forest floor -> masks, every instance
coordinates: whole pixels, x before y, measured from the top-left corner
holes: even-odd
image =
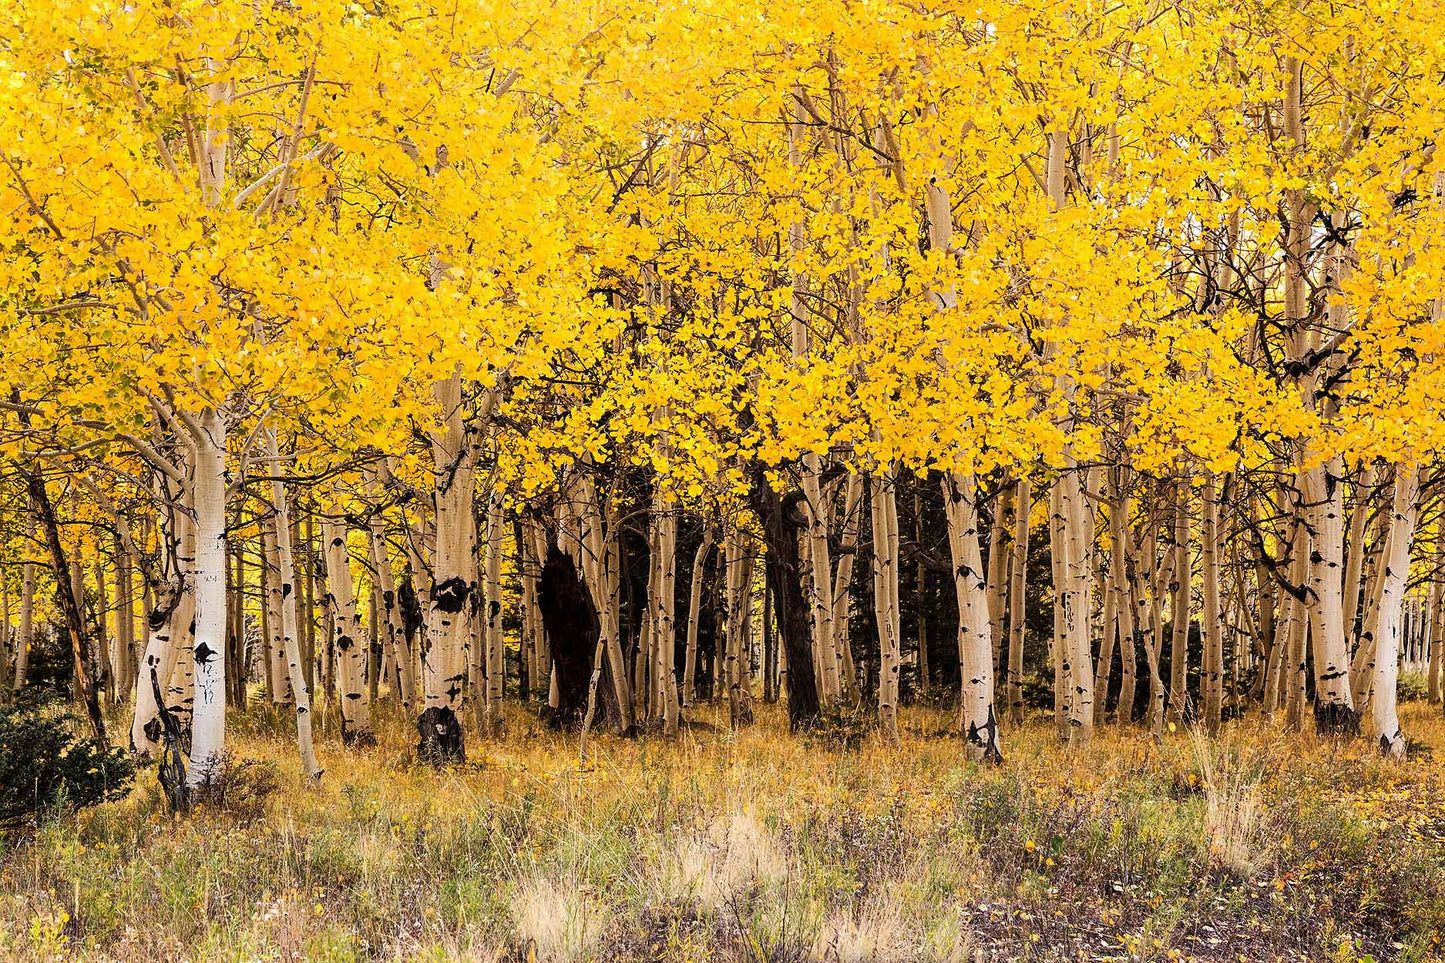
[[[438,772],[412,762],[413,730],[399,718],[382,719],[377,747],[348,750],[322,725],[323,784],[304,787],[283,713],[254,711],[231,721],[235,760],[276,760],[277,766],[243,765],[227,803],[177,819],[166,812],[153,769],[142,770],[128,798],[50,822],[0,855],[0,959],[165,961],[546,960],[792,961],[1215,960],[1440,960],[1445,919],[1445,725],[1439,708],[1410,702],[1401,715],[1417,746],[1405,763],[1382,762],[1364,739],[1332,743],[1252,721],[1231,724],[1217,741],[1178,731],[1159,744],[1136,730],[1106,725],[1088,748],[1060,747],[1046,717],[1005,733],[1006,765],[992,769],[962,762],[947,711],[912,707],[903,713],[904,744],[892,750],[869,735],[851,752],[788,734],[780,707],[759,704],[757,725],[732,734],[723,711],[704,705],[678,740],[594,738],[595,758],[579,770],[577,736],[556,734],[518,708],[503,741],[471,740],[469,765]]]

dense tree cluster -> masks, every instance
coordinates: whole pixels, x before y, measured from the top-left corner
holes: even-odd
[[[154,754],[178,720],[193,789],[215,780],[224,755],[226,707],[246,700],[248,678],[295,710],[302,766],[319,777],[310,728],[313,700],[336,701],[347,740],[370,739],[373,701],[391,698],[416,718],[424,756],[460,758],[468,730],[500,735],[502,699],[544,700],[559,725],[673,732],[705,689],[746,725],[754,697],[785,698],[795,727],[861,702],[895,740],[899,699],[941,687],[956,693],[966,751],[996,761],[1024,708],[1028,641],[1042,645],[1060,737],[1081,742],[1106,718],[1152,726],[1260,711],[1405,749],[1394,701],[1401,659],[1439,661],[1445,306],[1445,59],[1430,3],[1034,2],[512,3],[469,9],[415,2],[24,1],[0,12],[0,441],[6,638],[17,685],[41,623],[70,640],[75,686],[104,740],[103,700],[134,700],[133,748]]]

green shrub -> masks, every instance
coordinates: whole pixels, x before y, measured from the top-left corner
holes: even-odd
[[[1428,697],[1428,678],[1424,672],[1416,671],[1401,672],[1398,678],[1397,698],[1399,702],[1425,701]]]
[[[125,795],[135,774],[135,765],[127,753],[117,749],[101,749],[91,740],[77,737],[75,722],[63,706],[52,703],[0,707],[0,831],[12,831],[35,824],[46,811],[82,808]]]
[[[866,737],[877,725],[877,712],[872,706],[864,704],[854,704],[849,700],[841,700],[821,707],[813,725],[805,735],[811,742],[830,748],[852,751],[858,749]]]

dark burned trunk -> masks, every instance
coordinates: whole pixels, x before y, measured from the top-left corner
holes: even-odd
[[[588,588],[582,581],[571,557],[550,544],[539,582],[538,603],[551,647],[558,689],[558,701],[552,721],[554,726],[567,727],[580,723],[586,710],[587,695],[595,650],[600,633],[600,620]]]
[[[56,583],[58,600],[70,635],[75,681],[85,705],[94,737],[101,746],[109,746],[95,682],[98,677],[96,652],[91,640],[87,638],[83,619],[72,581],[66,574],[70,570],[59,534],[57,521],[40,469],[24,471],[32,504],[44,529]]]
[[[1343,735],[1358,736],[1360,732],[1360,717],[1358,711],[1348,705],[1337,703],[1327,704],[1317,700],[1314,704],[1314,712],[1316,731],[1322,735]]]
[[[798,512],[799,493],[782,498],[769,486],[761,466],[753,470],[750,502],[761,522],[766,546],[766,574],[776,616],[775,624],[782,640],[787,666],[787,697],[790,729],[810,728],[818,716],[819,706],[812,656],[808,609],[802,591],[799,542],[803,521]]]

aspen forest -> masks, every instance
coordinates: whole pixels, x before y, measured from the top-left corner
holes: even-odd
[[[0,961],[939,963],[1026,961],[1445,961],[1445,106],[1445,11],[1431,0],[551,0],[0,0]]]

